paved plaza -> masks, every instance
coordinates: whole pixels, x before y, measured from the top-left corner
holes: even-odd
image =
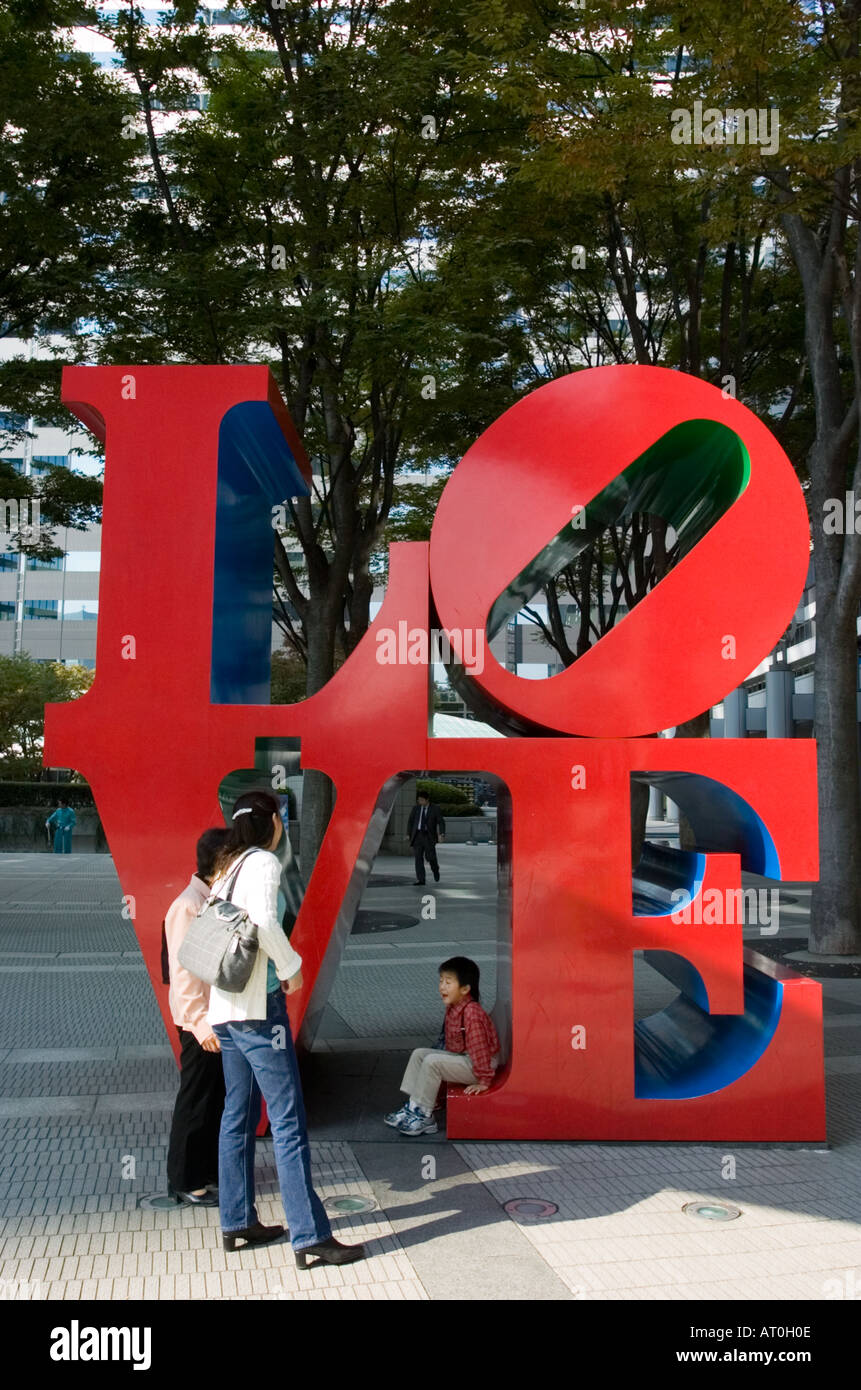
[[[315,1176],[322,1197],[357,1199],[332,1225],[339,1239],[366,1241],[369,1259],[351,1266],[296,1271],[288,1244],[226,1254],[221,1248],[217,1210],[157,1209],[140,1203],[165,1191],[165,1153],[177,1072],[111,860],[107,855],[0,854],[0,1289],[5,1296],[50,1299],[223,1299],[818,1300],[861,1296],[861,979],[823,980],[829,1148],[743,1145],[628,1145],[448,1142],[442,1134],[409,1141],[383,1126],[380,1116],[398,1103],[398,1082],[410,1048],[434,1040],[442,1018],[435,969],[447,955],[470,954],[481,965],[483,1001],[493,1003],[496,965],[495,848],[488,846],[441,846],[442,883],[415,889],[410,858],[378,858],[312,1053],[303,1060]],[[263,1222],[283,1221],[270,1140],[258,1141],[258,1209]],[[803,937],[809,908],[809,887],[786,884],[779,934]],[[637,966],[637,1013],[662,1008],[674,992],[642,963]],[[743,1211],[735,1221],[715,1224],[684,1214],[684,1204],[700,1199],[731,1203]],[[545,1220],[507,1214],[503,1204],[518,1199],[554,1204],[559,1210]],[[421,893],[434,892],[436,917],[427,921],[420,915]],[[386,931],[389,914],[401,925]]]

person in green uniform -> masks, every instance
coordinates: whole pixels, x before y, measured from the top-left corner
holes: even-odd
[[[76,816],[73,809],[66,800],[61,798],[58,807],[46,821],[46,827],[54,829],[53,853],[71,853],[72,832],[76,824]]]

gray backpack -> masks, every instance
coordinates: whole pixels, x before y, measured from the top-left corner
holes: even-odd
[[[230,876],[226,898],[210,896],[192,921],[178,951],[179,963],[198,979],[227,993],[240,993],[249,981],[258,953],[257,926],[250,920],[246,911],[231,901],[240,867],[256,851],[252,849],[241,857]]]

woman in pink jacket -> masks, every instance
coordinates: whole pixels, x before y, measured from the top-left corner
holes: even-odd
[[[165,917],[165,940],[169,964],[169,1007],[180,1036],[180,1086],[174,1108],[167,1157],[168,1188],[171,1195],[188,1206],[217,1206],[218,1138],[224,1100],[224,1082],[219,1043],[207,1019],[210,987],[186,970],[178,961],[178,952],[190,924],[208,896],[217,853],[229,834],[224,827],[206,830],[197,843],[197,871],[182,894],[171,905]]]

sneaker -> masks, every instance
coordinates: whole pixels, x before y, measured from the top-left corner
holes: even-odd
[[[389,1126],[394,1128],[398,1128],[401,1122],[408,1118],[412,1113],[408,1101],[399,1110],[389,1113],[384,1118],[384,1123]]]
[[[432,1115],[427,1115],[419,1110],[410,1110],[408,1116],[398,1124],[397,1128],[400,1133],[411,1136],[416,1136],[438,1132],[438,1126]]]

